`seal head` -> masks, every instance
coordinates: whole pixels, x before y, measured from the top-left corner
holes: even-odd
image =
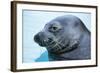
[[[49,57],[55,59],[53,60],[57,59],[58,60],[67,59],[71,58],[69,59],[85,59],[90,58],[90,51],[89,53],[90,49],[89,50],[90,46],[90,34],[89,30],[85,27],[84,23],[77,17],[72,15],[64,15],[66,16],[61,16],[54,19],[49,22],[45,25],[44,29],[35,35],[34,38],[35,42],[39,44],[40,46],[45,47],[46,47],[49,54]],[[82,54],[81,52],[83,51],[79,49],[81,48],[85,48],[89,49],[87,53],[88,53],[88,56],[86,53],[86,57],[83,52]],[[75,55],[77,52],[76,58]],[[78,58],[77,54],[78,55],[80,55]],[[75,53],[74,51],[76,50],[76,51]],[[85,43],[87,42],[88,44]],[[78,52],[79,52],[78,54],[77,51]]]

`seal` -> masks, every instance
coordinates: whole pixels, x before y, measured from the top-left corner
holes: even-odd
[[[34,36],[34,41],[40,45],[40,46],[48,48],[47,49],[48,53],[49,61],[53,61],[68,60],[82,60],[91,59],[91,51],[90,47],[91,49],[90,45],[91,47],[90,41],[91,43],[91,35],[90,31],[86,28],[85,24],[83,23],[81,19],[73,15],[63,15],[65,16],[61,16],[57,17],[46,24],[45,25],[43,29]]]

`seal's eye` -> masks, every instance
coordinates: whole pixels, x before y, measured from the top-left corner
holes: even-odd
[[[56,23],[58,24],[52,24],[52,25],[49,29],[50,32],[54,32],[58,31],[62,28],[60,24]]]
[[[54,31],[53,32],[58,30],[58,27],[54,27],[56,26],[52,27],[51,26],[50,31]]]

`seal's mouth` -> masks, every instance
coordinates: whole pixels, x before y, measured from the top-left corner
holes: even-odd
[[[78,47],[78,45],[79,44],[77,40],[74,41],[75,43],[73,43],[73,44],[71,43],[71,40],[69,39],[68,40],[65,40],[65,39],[60,37],[59,38],[54,38],[54,37],[52,38],[51,37],[46,37],[44,36],[44,37],[37,35],[34,36],[34,41],[39,44],[40,46],[45,47],[47,48],[48,51],[56,54],[61,54],[62,53],[71,51],[75,49]],[[75,42],[76,41],[76,42]],[[72,45],[71,45],[72,44]]]
[[[67,43],[61,43],[63,42],[58,40],[60,39],[47,38],[49,39],[42,39],[37,36],[34,37],[35,42],[39,44],[40,46],[45,47],[46,47],[48,51],[54,52],[58,52],[64,49],[69,46],[69,42]]]
[[[55,42],[50,38],[44,39],[37,36],[35,36],[34,39],[34,41],[40,45],[40,46],[45,47],[49,47],[49,46],[54,44]]]

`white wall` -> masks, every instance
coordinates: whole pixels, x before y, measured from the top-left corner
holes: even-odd
[[[10,5],[10,1],[12,0],[0,0],[0,73],[11,73],[10,68],[10,7],[11,9]],[[54,73],[52,72],[56,73],[54,72],[63,73],[87,73],[85,72],[92,73],[99,73],[100,71],[100,66],[99,67],[85,68],[70,69],[55,70],[40,71],[35,71],[34,73],[42,73],[40,72],[47,73]],[[77,4],[92,5],[98,5],[99,1],[98,3],[97,0],[38,0],[38,1],[43,2],[41,1],[50,2],[54,2],[72,4]],[[28,73],[32,73],[34,72],[25,72]],[[37,0],[33,0],[33,1],[37,1]],[[100,61],[100,58],[99,56],[99,60]],[[100,33],[99,36],[100,38]],[[100,40],[99,38],[98,41]],[[98,16],[100,16],[99,14]],[[100,52],[100,50],[98,51]],[[100,55],[100,53],[98,54]],[[100,63],[100,62],[99,62],[99,65]],[[100,10],[99,11],[100,13]],[[100,24],[100,21],[99,22]]]

